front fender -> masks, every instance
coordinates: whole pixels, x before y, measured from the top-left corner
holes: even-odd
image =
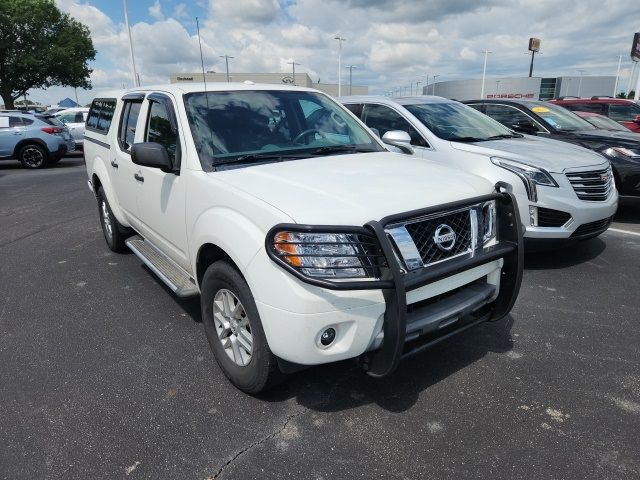
[[[265,230],[236,210],[225,207],[215,207],[205,211],[197,217],[191,230],[190,239],[191,264],[193,272],[197,272],[197,263],[200,250],[205,244],[212,244],[223,250],[231,259],[246,278],[246,270],[249,264],[258,251],[264,247]]]

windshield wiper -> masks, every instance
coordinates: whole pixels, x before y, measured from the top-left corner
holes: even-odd
[[[232,159],[219,161],[214,161],[213,165],[214,167],[231,164],[237,164],[258,163],[263,160],[267,162],[272,161],[283,161],[289,159],[298,159],[305,155],[293,154],[286,154],[266,153],[262,154],[259,153],[255,154],[250,154],[242,155]]]
[[[488,137],[487,140],[502,139],[517,138],[521,138],[524,136],[520,134],[499,134],[501,135],[496,135]]]
[[[326,146],[320,147],[309,152],[314,155],[318,155],[332,153],[343,153],[341,152],[350,153],[358,153],[373,152],[377,150],[366,148],[359,148],[354,145],[332,145],[330,146]]]
[[[488,140],[485,138],[480,138],[468,136],[463,136],[465,137],[452,137],[448,138],[449,141],[462,142],[480,142]]]

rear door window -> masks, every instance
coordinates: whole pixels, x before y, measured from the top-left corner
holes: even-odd
[[[118,136],[120,148],[124,151],[129,152],[134,142],[137,123],[142,103],[141,101],[125,101],[122,111]]]
[[[630,104],[609,104],[609,117],[614,120],[619,121],[632,121],[636,115],[640,115],[640,106],[634,104],[628,103]]]

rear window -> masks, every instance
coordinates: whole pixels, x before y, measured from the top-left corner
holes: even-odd
[[[116,99],[95,99],[92,103],[86,122],[86,129],[100,133],[106,134],[108,132],[111,125],[116,105]]]
[[[37,118],[47,124],[55,126],[64,126],[64,123],[63,123],[57,118],[53,116],[38,116],[35,118]]]

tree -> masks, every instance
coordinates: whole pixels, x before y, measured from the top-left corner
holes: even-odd
[[[85,88],[91,88],[89,76],[92,71],[87,63],[94,59],[96,53],[91,40],[88,28],[57,8],[53,0],[0,0],[0,70],[0,95],[7,109],[14,109],[14,101],[33,88],[45,88],[56,85]]]
[[[626,93],[627,92],[621,92],[616,95],[616,98],[625,99],[627,98]]]
[[[629,99],[634,99],[635,94],[635,90],[630,90],[629,93],[628,93],[626,98]]]

